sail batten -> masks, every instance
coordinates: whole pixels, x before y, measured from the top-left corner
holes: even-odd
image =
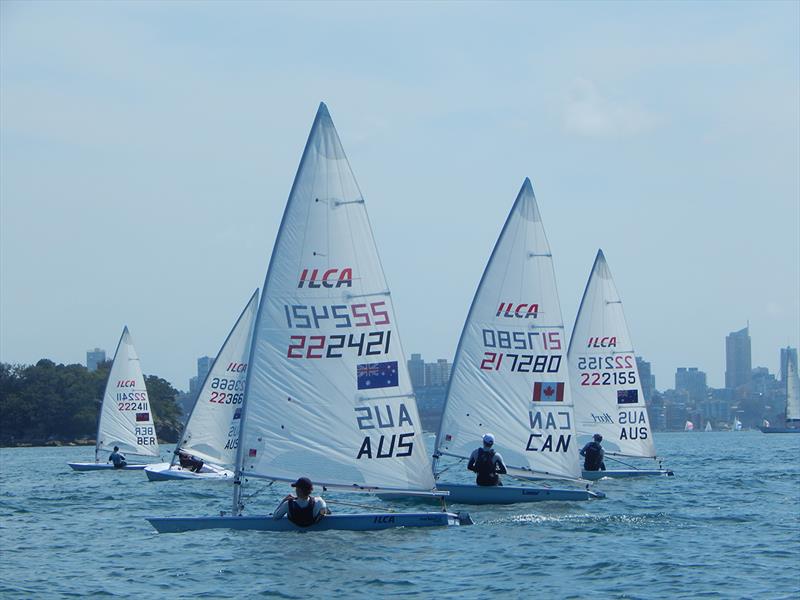
[[[532,471],[577,479],[580,475],[566,355],[566,342],[551,253],[530,181],[526,178],[505,223],[485,269],[469,310],[457,349],[446,396],[444,412],[436,441],[436,453],[468,456],[488,431],[495,435],[495,447],[503,456],[506,463],[523,465]]]
[[[385,489],[430,490],[435,486],[422,437],[421,425],[400,341],[392,302],[367,215],[366,206],[325,104],[319,106],[288,200],[266,275],[251,351],[237,470],[245,475],[289,481],[305,475],[317,484],[328,481]]]
[[[582,441],[588,441],[594,433],[603,435],[603,445],[607,453],[632,457],[655,458],[655,449],[636,359],[621,300],[602,250],[598,250],[581,302],[571,337],[568,354],[575,401],[576,426]]]

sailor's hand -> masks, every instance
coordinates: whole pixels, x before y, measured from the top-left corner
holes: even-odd
[[[295,499],[293,498],[295,497],[291,494],[287,494],[283,499],[283,501],[287,501]]]

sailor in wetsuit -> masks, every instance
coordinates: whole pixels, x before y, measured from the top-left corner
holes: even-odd
[[[596,471],[600,470],[605,471],[606,469],[604,462],[604,451],[601,445],[603,438],[601,434],[594,434],[593,440],[585,445],[580,451],[580,455],[584,457],[584,469],[588,471]]]
[[[108,461],[113,462],[114,468],[119,469],[124,468],[127,464],[125,456],[119,452],[119,447],[115,446],[112,453],[110,455]]]
[[[287,495],[273,513],[273,518],[279,519],[285,516],[293,523],[301,527],[308,527],[318,522],[326,515],[330,513],[324,500],[318,496],[314,497],[310,496],[313,489],[312,482],[306,477],[300,477],[297,481],[291,484],[296,490],[298,496]]]
[[[495,452],[493,448],[494,438],[493,434],[488,433],[483,436],[483,447],[474,450],[470,456],[467,469],[476,473],[476,484],[482,486],[493,486],[502,485],[499,475],[507,473],[506,467],[500,454]]]

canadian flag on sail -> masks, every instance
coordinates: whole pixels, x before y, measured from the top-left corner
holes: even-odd
[[[564,398],[564,382],[535,382],[533,390],[533,401],[558,402],[563,402]]]

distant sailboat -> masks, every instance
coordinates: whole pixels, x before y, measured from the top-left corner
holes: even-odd
[[[96,439],[95,463],[68,463],[71,468],[78,471],[114,470],[114,466],[107,462],[100,462],[100,452],[112,452],[115,446],[119,447],[121,453],[149,457],[159,457],[159,448],[154,423],[154,418],[139,360],[127,327],[125,327],[116,350],[103,397]],[[123,470],[140,470],[146,468],[147,464],[128,464]]]
[[[787,362],[786,394],[785,423],[783,427],[771,427],[768,422],[760,428],[763,433],[800,433],[800,379],[798,376],[797,366],[791,358]]]
[[[429,496],[445,494],[436,490],[389,291],[377,251],[364,202],[326,106],[320,105],[292,188],[270,260],[257,317],[249,363],[233,494],[234,516],[187,518],[151,518],[150,523],[161,533],[214,528],[284,531],[303,529],[286,519],[269,516],[241,516],[245,499],[241,488],[252,478],[289,483],[304,475],[320,488],[367,493],[394,491]],[[470,524],[469,516],[443,512],[330,514],[310,529],[370,530],[397,527],[425,527]]]
[[[743,429],[743,425],[741,421],[736,417],[734,417],[733,427],[733,431],[740,431]]]
[[[712,430],[712,426],[710,421],[707,421],[704,430],[706,432],[711,432]]]
[[[568,356],[574,401],[576,426],[581,443],[589,442],[594,434],[601,434],[606,457],[644,458],[657,459],[654,442],[631,338],[625,317],[621,300],[602,250],[598,250],[583,296],[570,340]],[[582,471],[583,478],[593,480],[604,478],[623,478],[653,475],[673,475],[672,471],[663,469],[659,468],[610,468],[606,470]]]
[[[531,183],[526,177],[497,241],[479,284],[462,331],[451,374],[441,424],[436,440],[434,465],[438,469],[441,456],[466,460],[488,431],[496,436],[494,447],[502,456],[510,474],[522,479],[545,478],[581,479],[566,357],[564,330],[551,253]],[[439,479],[436,487],[450,492],[449,501],[473,504],[495,504],[600,498],[605,494],[578,488],[566,489],[526,486],[484,486],[444,482]]]
[[[219,352],[197,396],[194,406],[181,435],[171,462],[151,465],[145,468],[145,473],[150,481],[171,480],[209,480],[232,481],[234,473],[227,468],[234,464],[238,445],[240,417],[242,411],[248,360],[258,304],[258,290],[256,290],[230,332]],[[183,452],[203,461],[203,467],[197,472],[181,467],[178,452]]]
[[[694,429],[694,424],[690,421],[686,421],[684,431],[693,431]]]

